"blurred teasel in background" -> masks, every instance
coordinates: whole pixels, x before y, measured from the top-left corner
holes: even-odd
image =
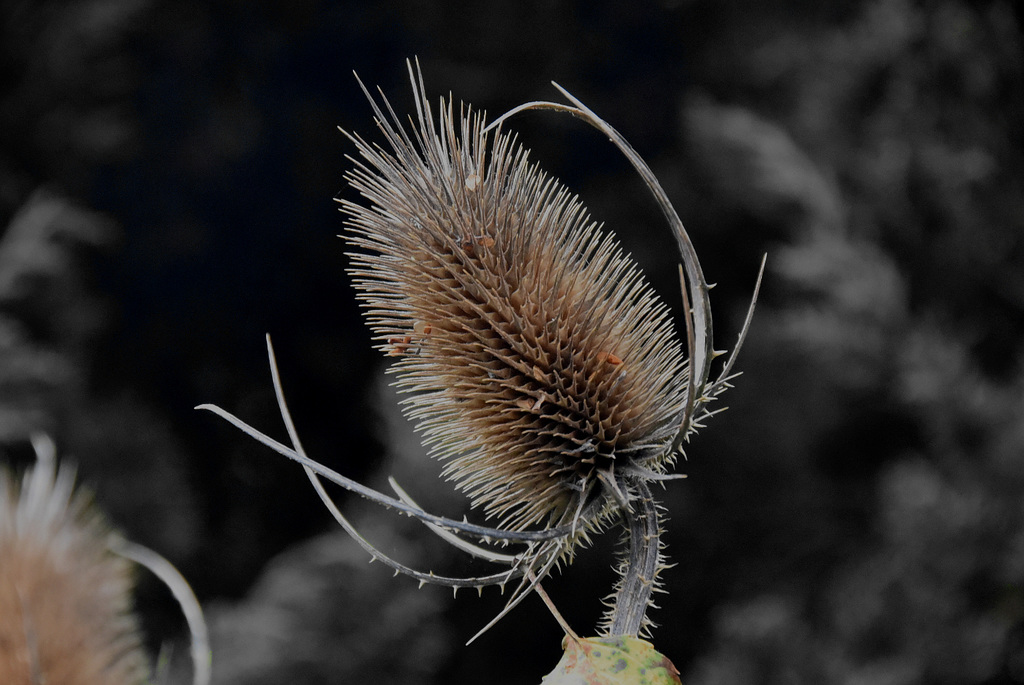
[[[192,635],[193,685],[206,685],[210,679],[210,654],[200,607],[186,582],[170,563],[151,550],[123,539],[108,523],[87,492],[75,487],[75,469],[65,464],[57,465],[55,444],[43,434],[32,437],[38,462],[26,471],[19,484],[9,471],[0,467],[0,683],[7,685],[141,685],[150,681],[151,671],[133,601],[135,583],[133,562],[146,567],[168,586],[184,611]]]
[[[96,685],[134,685],[144,682],[149,673],[137,621],[131,610],[132,579],[129,562],[109,551],[108,542],[113,533],[84,493],[73,490],[74,472],[66,466],[58,468],[49,442],[37,442],[38,464],[26,473],[19,489],[5,470],[0,472],[0,682],[15,684],[42,683]]]
[[[714,380],[708,380],[714,356],[708,286],[687,233],[650,168],[615,130],[561,87],[570,104],[537,102],[521,105],[488,125],[482,113],[441,98],[436,116],[425,94],[421,71],[408,64],[416,111],[409,131],[381,92],[381,104],[363,87],[387,145],[379,146],[346,131],[360,153],[346,179],[370,205],[344,200],[355,287],[378,347],[395,360],[389,369],[406,398],[403,406],[432,454],[444,463],[444,472],[495,525],[485,526],[427,513],[392,479],[396,497],[376,492],[310,459],[304,452],[286,406],[268,339],[275,388],[292,447],[281,444],[216,406],[202,405],[277,451],[303,464],[315,488],[341,524],[373,557],[422,582],[460,588],[518,583],[498,619],[534,590],[555,567],[570,563],[576,550],[598,532],[617,525],[626,532],[618,579],[600,630],[605,636],[649,635],[647,612],[662,569],[661,516],[649,484],[684,477],[670,472],[685,442],[712,412],[710,403],[729,387],[735,350]],[[647,184],[673,230],[681,252],[680,278],[684,300],[685,338],[677,334],[668,309],[612,235],[590,219],[580,200],[528,159],[528,151],[502,128],[508,117],[529,110],[553,110],[572,114],[599,129],[620,149]],[[343,516],[322,487],[320,475],[380,504],[418,518],[456,547],[508,568],[484,577],[443,577],[402,565],[371,545]],[[498,551],[513,544],[518,552]]]

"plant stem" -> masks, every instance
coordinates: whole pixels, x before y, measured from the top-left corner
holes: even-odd
[[[637,496],[629,498],[634,511],[624,513],[629,533],[629,550],[622,572],[622,576],[616,596],[610,634],[637,636],[644,622],[660,561],[660,524],[656,505],[649,487],[644,481],[637,481],[630,486]]]

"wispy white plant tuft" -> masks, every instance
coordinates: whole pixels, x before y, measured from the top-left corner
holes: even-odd
[[[24,475],[20,488],[0,468],[0,683],[64,685],[140,685],[149,675],[136,618],[132,612],[132,580],[130,563],[107,548],[114,534],[83,492],[73,490],[74,472],[70,467],[57,467],[52,448],[45,442],[36,442],[40,461]]]
[[[19,484],[6,470],[0,467],[0,684],[9,685],[141,685],[149,681],[150,672],[133,605],[133,561],[149,569],[168,585],[183,608],[192,634],[195,685],[207,685],[210,678],[210,654],[200,607],[184,579],[165,559],[145,548],[126,541],[110,527],[87,493],[74,487],[74,468],[57,465],[54,443],[42,434],[33,438],[38,463],[26,471]]]

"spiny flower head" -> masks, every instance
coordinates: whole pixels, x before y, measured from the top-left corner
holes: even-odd
[[[410,393],[404,404],[434,455],[445,461],[445,472],[489,515],[500,517],[500,527],[518,531],[534,524],[567,522],[586,503],[614,496],[616,472],[635,466],[661,473],[671,459],[686,400],[687,366],[667,310],[614,238],[591,220],[579,200],[527,159],[528,152],[506,133],[486,130],[483,116],[441,100],[436,121],[420,80],[412,79],[418,117],[409,132],[386,104],[390,117],[373,104],[388,150],[351,135],[362,157],[348,179],[371,206],[345,201],[351,243],[358,247],[351,270],[378,346],[396,359],[397,386]]]
[[[487,127],[481,115],[442,99],[435,120],[419,72],[409,65],[417,116],[406,129],[384,97],[384,111],[364,87],[387,143],[383,148],[349,133],[360,154],[347,178],[370,206],[344,200],[350,243],[357,248],[350,269],[379,348],[396,358],[397,384],[409,395],[403,403],[435,455],[445,461],[446,472],[488,515],[501,519],[494,527],[425,512],[393,479],[389,480],[397,499],[358,483],[306,455],[288,409],[269,336],[267,342],[276,399],[292,446],[286,446],[216,405],[201,405],[268,447],[301,464],[322,501],[342,527],[371,557],[420,582],[458,589],[517,584],[504,609],[478,636],[534,591],[546,598],[539,583],[604,525],[622,525],[625,545],[619,579],[602,625],[605,634],[635,636],[650,629],[646,614],[663,568],[660,508],[650,491],[650,480],[668,480],[677,439],[686,439],[712,413],[707,406],[730,386],[732,364],[751,322],[753,299],[736,346],[715,381],[708,380],[714,352],[709,289],[689,235],[652,170],[616,130],[560,86],[569,104],[531,102],[515,108]],[[527,110],[553,110],[571,114],[601,131],[634,167],[666,217],[679,248],[687,359],[675,335],[666,309],[612,237],[589,219],[580,201],[529,161],[525,150],[499,128],[508,117]],[[373,546],[341,512],[321,483],[321,477],[379,504],[419,519],[455,548],[508,569],[473,577],[448,577],[407,566]],[[514,555],[497,551],[490,542],[523,546]]]

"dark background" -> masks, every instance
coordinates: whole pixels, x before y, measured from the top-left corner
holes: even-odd
[[[458,597],[394,577],[339,533],[299,469],[193,406],[212,401],[280,438],[262,336],[272,333],[291,406],[309,453],[340,472],[379,485],[393,472],[425,505],[454,516],[464,507],[402,421],[349,287],[336,197],[355,198],[342,179],[352,148],[336,126],[374,137],[370,111],[351,73],[383,88],[401,113],[410,109],[405,60],[418,55],[432,99],[447,93],[496,115],[526,100],[558,98],[549,81],[561,83],[621,131],[653,166],[690,231],[713,289],[717,347],[732,347],[763,252],[770,254],[763,295],[725,414],[713,418],[688,447],[687,480],[666,488],[668,555],[679,565],[665,573],[654,643],[681,668],[686,683],[1024,683],[1024,9],[1015,1],[729,2],[718,1],[393,3],[120,1],[30,2],[0,1],[0,457],[18,470],[31,462],[30,433],[49,431],[116,527],[177,563],[203,601],[212,628],[215,683],[536,683],[559,659],[560,628],[532,598],[472,646],[462,646],[502,605],[496,592]],[[643,266],[663,297],[679,311],[673,242],[654,205],[627,164],[601,136],[565,116],[534,112],[512,122],[535,159],[575,191]],[[428,539],[426,530],[338,495],[381,548],[415,566],[464,575],[486,571]],[[612,582],[613,531],[547,587],[578,633],[591,633]],[[153,652],[172,645],[170,680],[187,680],[182,622],[165,590],[141,574],[137,602]]]

